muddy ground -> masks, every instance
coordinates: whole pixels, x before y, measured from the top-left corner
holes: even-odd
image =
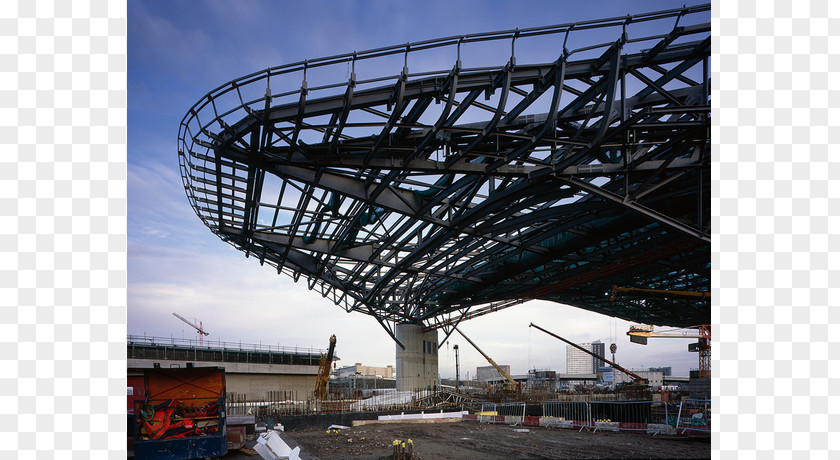
[[[382,424],[359,426],[329,434],[324,430],[308,430],[284,433],[301,446],[307,457],[315,460],[338,459],[390,459],[393,451],[392,442],[396,439],[413,440],[415,459],[553,459],[576,458],[711,458],[711,438],[695,438],[615,432],[580,432],[568,429],[480,424],[474,420],[450,423],[422,424]],[[525,428],[529,432],[514,432]]]

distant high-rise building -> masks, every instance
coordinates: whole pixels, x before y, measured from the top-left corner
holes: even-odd
[[[570,374],[595,374],[598,368],[602,366],[604,362],[572,346],[567,346],[566,359],[566,372]],[[600,341],[596,341],[592,343],[583,343],[578,345],[602,357],[605,355],[605,344]]]
[[[599,340],[595,341],[591,343],[591,351],[602,358],[606,357],[605,356],[605,344]],[[593,365],[593,372],[597,372],[597,368],[607,365],[603,360],[592,357]]]

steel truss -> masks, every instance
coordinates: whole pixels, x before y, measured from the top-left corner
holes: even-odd
[[[708,292],[710,277],[710,5],[638,15],[539,28],[450,37],[284,65],[243,77],[211,91],[190,109],[180,125],[178,147],[183,183],[191,205],[206,226],[226,242],[316,290],[346,310],[371,314],[392,336],[395,323],[411,322],[444,329],[447,337],[458,322],[532,299],[550,300],[637,322],[675,326],[709,323],[710,305],[697,300],[657,298],[609,302],[611,286]],[[501,66],[463,67],[461,50],[480,42],[510,44],[510,57]],[[553,62],[518,64],[515,46],[531,37],[557,37]],[[407,65],[417,52],[445,50],[456,58],[451,69],[410,73]],[[396,57],[403,65],[401,74],[357,79],[356,68]],[[346,70],[347,80],[307,86],[315,70]],[[568,49],[579,34],[595,32],[611,41]],[[270,88],[298,78],[300,88],[278,93]]]

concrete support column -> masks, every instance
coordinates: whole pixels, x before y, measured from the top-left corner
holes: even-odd
[[[405,351],[396,344],[396,390],[401,391],[431,388],[438,385],[438,363],[437,334],[436,330],[424,333],[421,325],[405,323],[396,325],[395,336],[405,347]]]

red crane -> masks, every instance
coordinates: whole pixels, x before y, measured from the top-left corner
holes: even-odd
[[[191,322],[182,316],[174,312],[172,314],[181,320],[197,330],[199,339],[199,345],[203,347],[203,340],[202,336],[206,336],[210,334],[203,330],[203,325],[200,320],[198,326]]]

